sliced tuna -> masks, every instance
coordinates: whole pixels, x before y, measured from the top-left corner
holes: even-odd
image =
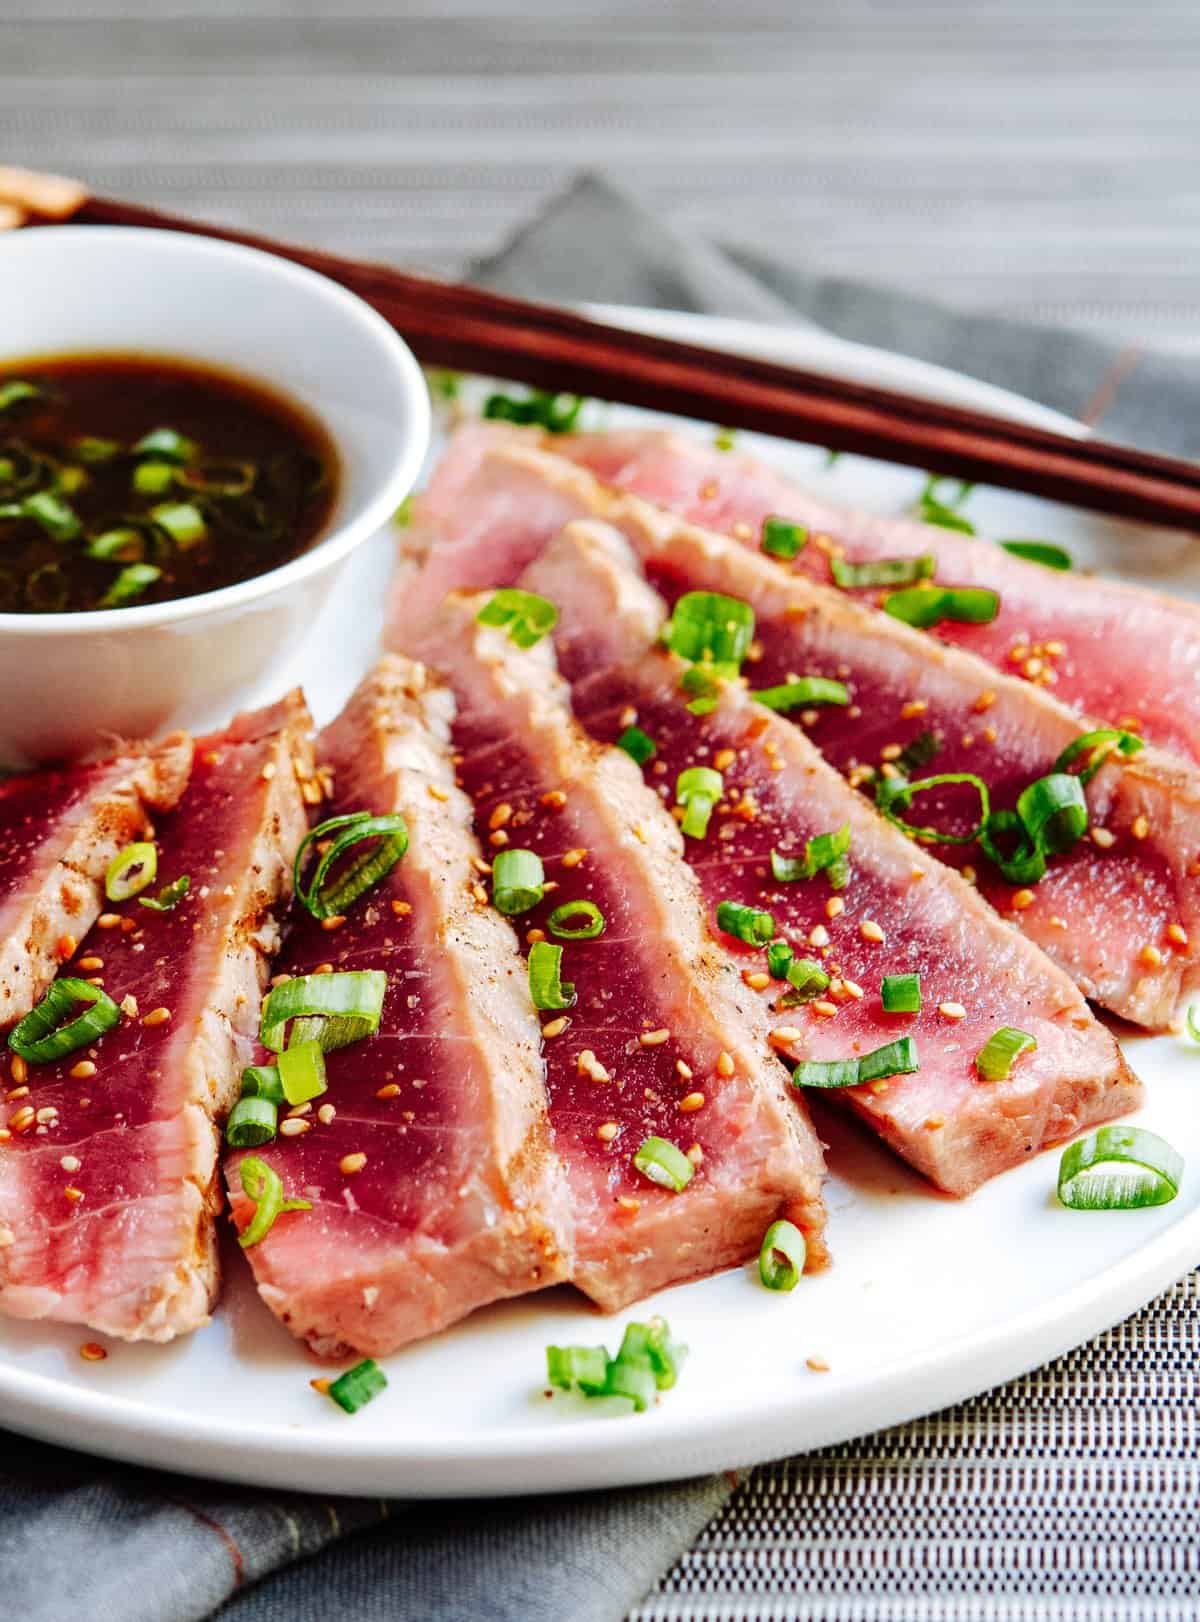
[[[572,1217],[546,1122],[538,1023],[530,1005],[523,965],[506,922],[488,905],[469,802],[455,785],[448,738],[453,700],[420,666],[392,657],[377,665],[319,741],[319,759],[332,771],[335,790],[329,814],[400,812],[408,828],[408,851],[389,876],[349,908],[344,924],[332,931],[299,909],[278,968],[293,976],[322,970],[383,970],[389,984],[377,1035],[327,1054],[328,1094],[268,1147],[252,1151],[276,1168],[289,1196],[311,1200],[312,1210],[280,1216],[265,1239],[245,1250],[266,1305],[319,1355],[382,1354],[446,1326],[481,1305],[557,1282],[569,1271]],[[243,1228],[254,1208],[241,1192],[240,1155],[231,1155],[226,1168],[235,1219]]]
[[[574,724],[548,641],[521,652],[504,632],[475,622],[482,599],[457,597],[423,630],[460,701],[455,736],[462,784],[474,802],[476,826],[490,854],[524,848],[539,855],[549,889],[545,900],[515,920],[527,950],[533,942],[562,943],[561,978],[575,989],[570,1007],[545,1010],[542,1025],[552,1128],[567,1170],[576,1225],[575,1282],[602,1307],[612,1311],[659,1288],[713,1272],[756,1255],[769,1222],[786,1215],[808,1236],[810,1265],[824,1262],[821,1151],[804,1110],[786,1096],[786,1080],[766,1041],[766,1015],[741,981],[736,964],[705,928],[695,879],[681,858],[681,834],[624,751],[599,748]],[[655,1184],[633,1161],[649,1139],[665,1140],[693,1171],[681,1191]],[[586,939],[563,938],[558,929],[595,927],[598,912],[603,932]],[[589,915],[552,923],[558,908],[582,902]]]
[[[191,740],[179,735],[151,748],[131,748],[114,758],[73,767],[10,777],[0,782],[0,1029],[23,1016],[40,997],[64,958],[93,924],[103,905],[105,872],[120,848],[147,835],[152,814],[169,810],[183,793],[191,761]]]
[[[810,538],[793,563],[796,572],[829,585],[834,557],[857,563],[932,555],[938,583],[989,587],[999,594],[999,612],[989,624],[942,623],[935,632],[938,640],[966,648],[1014,676],[1051,690],[1064,702],[1081,713],[1138,730],[1155,743],[1200,760],[1200,606],[1123,582],[1084,574],[1056,574],[985,541],[907,517],[848,510],[829,505],[748,454],[725,452],[673,432],[651,431],[555,438],[554,448],[591,469],[601,479],[758,549],[765,518],[782,515],[806,528]],[[855,593],[873,603],[884,594],[873,588]]]
[[[87,1048],[58,1061],[26,1066],[7,1055],[9,1087],[0,1110],[0,1308],[15,1316],[76,1322],[130,1340],[166,1341],[205,1322],[216,1290],[217,1128],[253,1050],[268,954],[278,945],[277,911],[290,892],[290,864],[306,826],[302,777],[311,777],[308,712],[298,694],[275,707],[239,718],[226,733],[198,741],[188,790],[177,809],[161,820],[156,834],[158,873],[149,895],[186,874],[191,888],[169,911],[155,911],[132,899],[102,914],[64,969],[72,976],[93,978],[122,1009],[122,1021]]]
[[[656,750],[645,779],[670,806],[680,772],[696,766],[720,769],[724,790],[704,836],[683,841],[712,920],[727,900],[770,913],[777,936],[829,978],[797,1006],[786,1006],[794,987],[769,975],[766,948],[729,941],[771,1020],[771,1044],[792,1059],[851,1060],[909,1036],[916,1042],[921,1068],[827,1094],[852,1108],[900,1154],[946,1192],[961,1195],[1042,1148],[1135,1107],[1141,1092],[1110,1033],[1099,1023],[1070,979],[1026,939],[1003,923],[961,876],[916,848],[826,762],[800,730],[731,685],[710,715],[692,715],[680,690],[681,662],[654,643],[666,606],[635,574],[626,543],[605,525],[575,524],[526,572],[521,584],[556,601],[562,640],[572,651],[574,709],[595,737],[609,742],[634,723],[652,739]],[[786,884],[772,876],[771,852],[802,858],[808,841],[843,828],[850,835],[848,883],[835,890],[824,872]],[[1026,1032],[1038,1045],[1017,1059],[1007,1080],[982,1081],[974,1058],[1004,1026]],[[919,974],[921,1012],[888,1013],[881,1003],[883,977]]]
[[[926,772],[970,772],[986,781],[994,808],[1011,808],[1023,787],[1049,772],[1062,751],[1094,723],[1080,718],[1042,688],[1007,677],[963,650],[945,646],[841,593],[781,570],[772,561],[639,499],[604,488],[586,470],[522,443],[500,443],[481,456],[477,438],[453,447],[422,504],[418,536],[446,538],[432,547],[417,583],[404,588],[403,614],[410,620],[428,591],[444,589],[455,573],[471,579],[490,564],[497,582],[511,582],[569,518],[592,517],[609,521],[626,537],[656,586],[673,603],[685,590],[711,589],[749,601],[758,619],[757,661],[747,666],[753,688],[774,686],[794,675],[820,675],[844,682],[850,704],[799,712],[798,719],[829,760],[857,784],[870,788],[908,745],[931,738],[938,750]],[[974,845],[937,845],[939,856],[977,873],[982,893],[1069,973],[1086,995],[1133,1022],[1159,1029],[1171,1023],[1182,1000],[1200,984],[1200,773],[1182,759],[1150,749],[1102,768],[1087,787],[1091,834],[1054,862],[1036,889],[1007,884]],[[918,803],[923,821],[938,827],[965,807],[926,796]],[[452,507],[441,505],[442,478],[455,489]],[[391,634],[402,635],[399,613]]]

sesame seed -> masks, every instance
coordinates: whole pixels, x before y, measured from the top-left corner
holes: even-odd
[[[545,941],[546,935],[544,931],[538,928],[531,928],[526,933],[526,941],[530,945]]]
[[[644,826],[638,822],[632,825],[632,831],[635,837],[643,844],[647,844],[647,835]]]
[[[1189,937],[1185,928],[1177,923],[1172,923],[1167,926],[1167,935],[1172,942],[1185,947],[1189,944]]]
[[[105,1360],[108,1355],[107,1350],[97,1342],[87,1342],[80,1345],[79,1354],[84,1361],[97,1362]]]
[[[1116,836],[1109,830],[1103,827],[1097,826],[1090,829],[1090,836],[1095,845],[1102,849],[1109,849],[1116,843]]]
[[[870,1083],[870,1091],[876,1095],[885,1093],[889,1088],[889,1082],[885,1079],[879,1079]]]
[[[902,746],[897,743],[891,743],[880,749],[880,758],[885,761],[894,761],[898,759],[902,752]]]
[[[293,977],[290,973],[282,972],[273,976],[270,981],[271,988],[274,988],[290,982]]]
[[[122,921],[120,915],[113,913],[103,913],[98,917],[96,927],[102,930],[107,930],[118,928]]]
[[[772,1046],[787,1046],[799,1040],[802,1035],[801,1029],[794,1026],[784,1025],[772,1029],[769,1033],[769,1040]]]
[[[56,1124],[58,1115],[57,1105],[40,1107],[36,1112],[36,1121],[42,1125]]]
[[[570,1021],[565,1015],[552,1020],[542,1027],[542,1034],[544,1038],[552,1039],[562,1034],[568,1028]]]
[[[10,1066],[12,1080],[16,1083],[23,1084],[27,1080],[28,1074],[27,1062],[19,1055],[13,1055]]]
[[[580,866],[584,861],[588,853],[586,848],[573,848],[564,853],[561,860],[564,867],[573,868]]]
[[[956,1022],[966,1018],[967,1009],[960,1003],[951,1001],[940,1003],[937,1010],[941,1016],[949,1021]]]
[[[1023,888],[1016,891],[1011,898],[1011,906],[1014,911],[1021,911],[1028,909],[1034,901],[1033,891],[1027,888]]]
[[[554,810],[561,810],[567,804],[567,796],[563,791],[555,789],[542,794],[540,798],[540,804],[547,809]]]
[[[314,975],[321,975],[333,973],[333,964],[329,961],[316,966],[311,972]]]
[[[821,1357],[811,1356],[806,1359],[806,1365],[812,1372],[830,1372],[831,1366],[828,1361]]]
[[[693,1069],[684,1061],[680,1058],[676,1062],[676,1070],[679,1076],[685,1080],[690,1080],[693,1076]]]
[[[364,1168],[367,1162],[367,1154],[360,1152],[355,1152],[343,1156],[339,1162],[339,1169],[343,1175],[349,1176],[357,1174]]]
[[[346,921],[345,915],[332,915],[321,920],[321,928],[326,932],[333,932],[342,928]]]
[[[830,943],[829,931],[821,924],[817,924],[810,932],[807,943],[815,948],[827,947]]]
[[[311,1124],[307,1119],[289,1117],[279,1124],[279,1135],[286,1137],[293,1137],[301,1135],[311,1130]]]
[[[75,936],[65,932],[56,942],[56,954],[61,960],[65,961],[74,955],[77,949],[78,943]]]
[[[63,1190],[64,1197],[71,1203],[78,1203],[82,1202],[85,1196],[82,1190],[72,1185],[66,1185]]]
[[[927,701],[917,700],[905,702],[900,711],[901,718],[906,720],[915,718],[926,713],[928,709]]]
[[[578,1073],[589,1077],[592,1081],[600,1083],[608,1082],[611,1078],[606,1068],[598,1061],[592,1049],[585,1049],[578,1054],[576,1061]]]
[[[77,966],[83,973],[93,973],[98,972],[104,968],[104,959],[98,956],[90,954],[79,959]]]
[[[155,1027],[163,1025],[171,1019],[171,1011],[165,1007],[160,1006],[144,1016],[141,1022],[144,1027]]]
[[[771,984],[771,978],[768,973],[761,971],[743,971],[743,979],[745,984],[752,989],[759,991],[766,989]]]
[[[642,1032],[639,1037],[640,1044],[644,1047],[650,1047],[661,1046],[670,1039],[670,1031],[666,1028],[660,1028]]]
[[[619,717],[619,725],[624,729],[636,724],[638,719],[638,712],[636,708],[630,705],[626,705],[621,711]]]
[[[823,999],[811,1003],[811,1010],[813,1014],[821,1018],[834,1018],[838,1011],[836,1003]]]
[[[28,1085],[23,1085],[10,1089],[6,1095],[6,1100],[11,1101],[29,1095],[30,1089]]]
[[[944,1118],[941,1114],[928,1117],[923,1124],[926,1130],[934,1131],[943,1128],[945,1123]]]
[[[731,1055],[723,1049],[718,1056],[716,1067],[719,1075],[725,1078],[731,1077],[735,1071],[735,1064]]]
[[[692,1113],[697,1111],[705,1105],[705,1095],[698,1091],[693,1091],[679,1100],[677,1107],[681,1113]]]
[[[391,903],[391,908],[394,915],[401,917],[410,915],[412,911],[412,905],[404,901],[394,899]]]
[[[393,1081],[378,1088],[375,1095],[379,1099],[389,1099],[399,1096],[401,1090],[399,1085]]]
[[[844,977],[841,982],[841,987],[845,995],[852,1000],[861,1000],[864,996],[864,990],[857,982]]]
[[[483,905],[487,903],[488,897],[486,889],[480,884],[476,882],[470,886],[470,892],[477,903]]]
[[[845,909],[845,901],[839,896],[833,896],[828,899],[825,906],[826,915],[831,920],[841,915]]]
[[[882,944],[885,940],[885,933],[878,923],[872,919],[867,919],[862,921],[859,927],[860,936],[865,940],[877,944]]]
[[[1157,946],[1151,943],[1147,943],[1139,950],[1138,961],[1143,967],[1154,968],[1161,966],[1163,959],[1163,954]]]
[[[60,1167],[65,1171],[72,1174],[80,1170],[82,1162],[77,1156],[70,1154],[66,1154],[60,1160]]]
[[[429,796],[440,802],[446,802],[449,798],[448,792],[436,784],[430,783],[426,785]]]
[[[97,1066],[92,1060],[82,1060],[73,1066],[68,1074],[74,1079],[89,1079],[97,1073]]]
[[[336,1116],[336,1107],[331,1103],[325,1103],[318,1108],[317,1117],[320,1123],[324,1125],[330,1125]]]
[[[619,1134],[619,1124],[614,1121],[607,1121],[598,1126],[596,1130],[596,1135],[599,1140],[606,1143],[611,1143]]]
[[[695,1143],[690,1146],[686,1152],[686,1156],[695,1167],[699,1167],[703,1163],[704,1157],[703,1151],[699,1143]]]
[[[499,849],[506,847],[509,843],[509,836],[505,830],[501,829],[489,834],[489,844],[493,847]]]
[[[0,1248],[7,1248],[16,1243],[16,1237],[13,1231],[6,1226],[0,1224]]]
[[[1130,830],[1133,837],[1139,841],[1146,839],[1150,831],[1150,825],[1146,815],[1138,815],[1132,824]]]
[[[8,1119],[8,1126],[12,1132],[22,1133],[30,1129],[35,1123],[36,1115],[32,1106],[23,1106]]]
[[[716,770],[723,772],[733,765],[736,759],[736,752],[732,749],[726,748],[717,752],[713,760],[713,765]]]
[[[634,1197],[626,1195],[618,1195],[615,1202],[624,1210],[632,1214],[640,1211],[641,1201]]]
[[[489,829],[494,830],[503,829],[511,819],[513,814],[513,806],[507,802],[501,802],[493,810],[489,818],[488,825]]]
[[[984,713],[995,704],[997,695],[993,690],[985,690],[978,695],[972,708],[977,713]]]
[[[966,883],[974,885],[977,879],[977,874],[975,869],[972,865],[967,864],[960,870],[961,876]]]

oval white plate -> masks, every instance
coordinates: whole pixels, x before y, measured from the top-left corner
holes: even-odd
[[[1035,1366],[1125,1316],[1200,1261],[1200,1176],[1189,1176],[1177,1201],[1155,1211],[1109,1214],[1066,1213],[1053,1199],[1057,1156],[1046,1154],[960,1203],[937,1196],[850,1125],[827,1113],[820,1121],[835,1172],[827,1186],[835,1267],[782,1298],[761,1290],[750,1267],[665,1293],[610,1322],[565,1289],[481,1312],[457,1329],[387,1360],[389,1391],[352,1419],[309,1390],[314,1366],[256,1299],[236,1246],[230,1247],[226,1296],[214,1322],[172,1348],[111,1346],[105,1363],[84,1363],[77,1353],[86,1331],[0,1320],[0,1423],[33,1435],[156,1466],[276,1486],[336,1493],[475,1496],[606,1486],[680,1477],[837,1442],[954,1402]],[[679,1386],[643,1417],[542,1393],[546,1342],[617,1340],[623,1322],[660,1311],[693,1349]],[[962,377],[815,333],[631,311],[637,326],[747,349],[1056,426],[1054,415]],[[992,533],[1059,538],[1084,558],[1124,563],[1127,574],[1190,588],[1180,539],[1086,517],[1006,492],[978,491],[970,509]],[[390,550],[386,536],[356,559],[288,674],[304,683],[320,720],[332,715],[370,659]],[[1169,1138],[1192,1168],[1200,1164],[1200,1053],[1179,1039],[1130,1037],[1124,1046],[1149,1088],[1141,1123]],[[897,511],[920,489],[920,475],[846,456],[827,471],[821,450],[761,442],[762,451],[838,498]],[[641,416],[617,407],[589,409],[613,426]]]

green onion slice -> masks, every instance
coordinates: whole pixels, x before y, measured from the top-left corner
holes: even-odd
[[[1087,830],[1088,812],[1079,777],[1066,773],[1053,773],[1027,786],[1018,798],[1016,811],[1031,843],[1045,854],[1058,854],[1070,849]]]
[[[119,1006],[101,989],[82,979],[68,977],[54,980],[44,998],[9,1033],[8,1046],[15,1053],[30,1063],[47,1063],[64,1057],[97,1039],[121,1021]],[[81,1006],[84,1011],[68,1019]]]
[[[779,1292],[789,1292],[795,1288],[803,1272],[806,1259],[806,1243],[803,1235],[795,1225],[785,1220],[778,1220],[767,1228],[762,1241],[759,1258],[759,1275],[764,1288]]]
[[[827,873],[834,889],[844,888],[849,878],[849,867],[846,860],[851,844],[851,829],[848,823],[837,830],[820,834],[806,842],[804,857],[791,857],[772,849],[770,855],[772,875],[777,882],[788,883],[810,879],[823,870]]]
[[[523,848],[501,850],[493,860],[492,888],[493,904],[505,916],[516,916],[531,909],[540,903],[544,896],[545,877],[542,860],[535,852]]]
[[[155,897],[139,896],[139,905],[158,912],[171,912],[188,893],[190,889],[190,875],[184,874],[162,887]]]
[[[975,1067],[981,1079],[986,1082],[994,1082],[1007,1079],[1018,1056],[1024,1052],[1036,1050],[1037,1042],[1033,1035],[1011,1027],[1000,1027],[990,1037],[975,1059]]]
[[[83,436],[74,441],[73,450],[82,462],[88,464],[100,464],[114,459],[122,452],[119,441],[91,436]]]
[[[277,1066],[251,1066],[245,1068],[242,1073],[240,1092],[242,1098],[263,1098],[278,1104],[286,1101]]]
[[[918,1013],[923,1008],[919,973],[906,973],[884,976],[881,985],[881,998],[884,1011],[891,1013]]]
[[[366,1358],[331,1382],[325,1394],[348,1414],[353,1414],[377,1397],[388,1386],[387,1377],[374,1359]]]
[[[537,426],[552,434],[569,433],[575,426],[584,402],[581,396],[536,390],[523,399],[499,393],[491,394],[484,403],[482,415],[485,419],[506,421],[525,426]]]
[[[0,414],[8,411],[19,405],[42,397],[47,392],[42,386],[23,379],[16,378],[0,383]]]
[[[135,466],[131,481],[132,488],[138,495],[162,495],[169,491],[176,478],[176,471],[173,465],[167,461],[147,460]]]
[[[739,666],[745,657],[754,634],[755,616],[752,607],[742,600],[712,592],[698,591],[684,594],[676,602],[670,619],[663,629],[663,639],[674,653],[692,662],[708,660]]]
[[[1067,1147],[1060,1161],[1057,1191],[1060,1203],[1074,1210],[1116,1210],[1141,1208],[1168,1203],[1176,1197],[1182,1180],[1184,1164],[1181,1156],[1163,1139],[1143,1129],[1117,1125],[1104,1127]]]
[[[321,1095],[328,1090],[324,1053],[318,1040],[307,1039],[293,1044],[279,1054],[277,1064],[280,1085],[288,1104],[295,1107]]]
[[[777,931],[773,914],[732,901],[723,901],[718,904],[716,915],[717,925],[723,931],[753,946],[760,946],[770,941]]]
[[[387,974],[378,970],[356,970],[294,978],[272,988],[263,1004],[260,1042],[272,1052],[281,1053],[285,1048],[288,1022],[301,1021],[293,1030],[293,1041],[301,1042],[314,1037],[326,1052],[368,1037],[378,1029],[387,985]]]
[[[567,902],[555,908],[546,919],[547,927],[552,934],[563,940],[587,940],[599,937],[605,930],[606,922],[599,908],[589,900],[582,899]]]
[[[670,1141],[657,1136],[649,1136],[633,1156],[633,1165],[649,1180],[676,1193],[682,1192],[694,1175],[695,1168],[683,1151]]]
[[[990,797],[986,783],[977,775],[969,773],[944,773],[913,781],[881,779],[877,787],[876,802],[882,813],[898,827],[915,839],[932,843],[967,844],[977,840],[987,825],[990,815]],[[965,783],[975,789],[980,799],[979,823],[966,835],[947,834],[933,827],[910,824],[896,814],[896,808],[910,808],[914,796],[938,787]]]
[[[589,1397],[604,1394],[609,1358],[606,1346],[560,1346],[549,1345],[546,1349],[548,1384],[560,1390],[578,1390]]]
[[[767,946],[767,966],[771,977],[777,980],[786,979],[795,955],[792,946],[785,941],[775,941]]]
[[[36,522],[55,540],[65,541],[77,538],[82,533],[82,523],[73,509],[58,495],[52,491],[42,490],[28,496],[21,503],[22,516]]]
[[[648,1365],[622,1361],[619,1357],[608,1364],[603,1395],[625,1397],[631,1401],[635,1412],[645,1412],[655,1400],[658,1387],[654,1372]]]
[[[642,730],[635,725],[625,729],[616,740],[616,746],[626,752],[640,765],[650,760],[656,754],[656,746],[653,740]]]
[[[151,842],[136,842],[125,846],[110,862],[105,874],[105,895],[111,902],[121,902],[138,894],[152,883],[157,873],[157,847]]]
[[[531,1000],[535,1008],[541,1010],[559,1010],[571,1007],[577,998],[574,983],[563,982],[561,978],[562,947],[542,940],[531,945],[528,960],[528,978]]]
[[[288,1211],[312,1209],[311,1202],[303,1199],[284,1199],[282,1179],[273,1167],[259,1157],[248,1156],[240,1162],[239,1171],[242,1190],[256,1205],[254,1216],[239,1236],[239,1243],[244,1249],[260,1242],[270,1231],[279,1215]]]
[[[831,983],[829,975],[820,963],[810,958],[793,959],[786,971],[785,977],[789,988],[779,999],[776,1006],[781,1009],[799,1006],[812,1001],[823,993]]]
[[[786,560],[794,559],[807,543],[808,537],[807,529],[781,517],[768,517],[762,523],[762,550],[769,555]]]
[[[175,475],[180,485],[200,495],[213,495],[232,498],[248,495],[256,483],[258,472],[255,463],[213,460],[198,468],[188,468]]]
[[[1022,821],[1014,810],[1001,809],[991,813],[979,836],[979,843],[984,853],[996,866],[1007,881],[1013,884],[1028,885],[1038,882],[1045,874],[1047,865],[1044,853],[1031,841]],[[1011,849],[999,842],[1014,840]]]
[[[134,456],[161,460],[182,465],[194,460],[198,450],[195,442],[169,427],[162,427],[149,432],[131,447]]]
[[[142,594],[162,577],[162,569],[154,565],[140,562],[125,565],[98,601],[97,608],[115,608],[124,606]]]
[[[505,627],[510,640],[523,649],[531,648],[555,627],[558,618],[556,606],[548,600],[529,592],[513,588],[505,588],[495,592],[477,615],[477,622],[486,626]]]
[[[1078,774],[1079,781],[1086,785],[1101,767],[1109,754],[1116,751],[1126,756],[1134,755],[1145,747],[1144,740],[1136,734],[1125,730],[1104,728],[1088,732],[1073,741],[1060,755],[1052,767],[1052,774],[1064,773],[1073,762],[1085,753],[1090,757]]]
[[[929,628],[943,621],[967,623],[987,623],[995,619],[999,611],[1000,599],[997,593],[987,588],[972,587],[931,589],[923,586],[914,586],[891,593],[883,603],[884,611],[916,628]]]
[[[751,695],[756,701],[777,712],[783,712],[811,706],[848,704],[850,699],[849,691],[842,682],[820,677],[808,676],[766,689],[753,691]]]
[[[154,522],[166,531],[181,550],[186,550],[201,543],[208,535],[207,524],[199,508],[190,503],[162,503],[151,509],[150,515]]]
[[[936,560],[933,554],[923,554],[918,556],[890,558],[859,564],[849,563],[839,558],[832,558],[830,563],[831,573],[835,584],[845,589],[909,585],[921,580],[932,578],[936,567]]]
[[[234,1105],[227,1122],[225,1139],[232,1148],[249,1148],[258,1147],[274,1140],[277,1134],[278,1107],[275,1101],[261,1096],[243,1096]]]
[[[710,713],[716,709],[724,682],[738,678],[738,665],[727,662],[705,662],[691,665],[685,670],[681,679],[681,687],[685,692],[696,695],[687,706],[690,713],[699,716]]]
[[[856,1085],[897,1075],[916,1072],[921,1067],[915,1039],[906,1035],[854,1060],[802,1061],[793,1072],[793,1083],[799,1087],[840,1088]]]
[[[678,774],[676,788],[676,803],[686,810],[681,826],[685,835],[696,838],[705,838],[713,809],[723,793],[724,783],[721,773],[709,767],[691,767]]]
[[[901,751],[895,762],[896,769],[905,777],[911,776],[912,772],[928,764],[936,755],[940,748],[940,740],[937,734],[927,729],[912,739]]]
[[[657,1315],[647,1323],[634,1322],[627,1325],[615,1361],[621,1364],[646,1367],[653,1373],[656,1389],[669,1390],[676,1384],[681,1367],[687,1353],[687,1347],[672,1340],[667,1322]]]
[[[1197,1018],[1197,1005],[1192,1005],[1187,1009],[1186,1018],[1187,1030],[1194,1041],[1200,1044],[1200,1022]]]
[[[402,858],[408,849],[408,831],[403,817],[396,813],[377,815],[364,811],[327,819],[309,833],[298,849],[293,868],[296,896],[311,915],[319,919],[342,915],[355,900],[382,880]],[[300,875],[309,846],[329,839],[329,846],[321,855],[306,890]],[[365,841],[373,842],[331,880],[330,869],[349,849]]]
[[[1059,546],[1049,543],[1031,540],[1007,540],[998,543],[1005,551],[1024,560],[1034,562],[1059,571],[1070,571],[1073,567],[1073,561],[1069,552]]]

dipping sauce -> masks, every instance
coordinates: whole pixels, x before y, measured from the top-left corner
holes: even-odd
[[[280,398],[237,378],[170,359],[99,355],[0,365],[0,613],[45,613],[136,606],[206,593],[268,572],[304,551],[325,527],[336,495],[336,457],[319,425]]]

